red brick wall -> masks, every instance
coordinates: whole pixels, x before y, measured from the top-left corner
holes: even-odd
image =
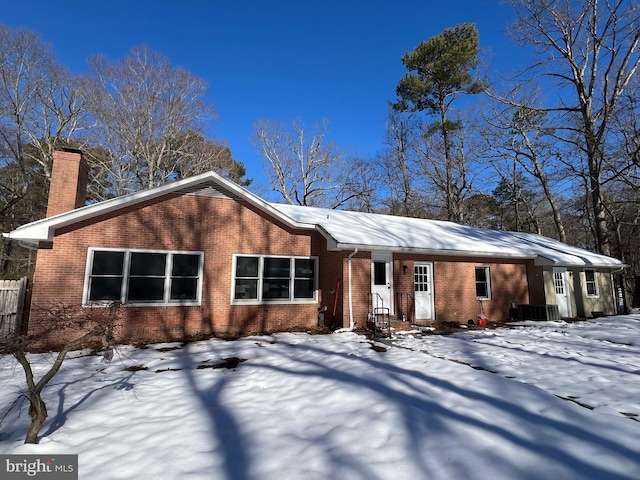
[[[52,302],[76,306],[81,305],[88,247],[101,247],[204,252],[202,302],[200,306],[124,307],[123,329],[120,333],[121,339],[134,340],[139,339],[152,340],[184,337],[200,334],[242,334],[298,328],[311,328],[317,325],[318,307],[326,307],[325,325],[329,326],[336,305],[335,328],[349,327],[348,256],[351,252],[326,252],[326,240],[316,231],[294,231],[265,218],[248,204],[226,199],[216,199],[191,195],[174,195],[160,200],[152,200],[58,231],[52,249],[40,249],[37,259],[32,298],[32,317]],[[507,319],[510,302],[529,303],[526,261],[504,261],[451,257],[393,254],[394,288],[396,293],[413,292],[413,261],[433,261],[435,314],[436,320],[465,322],[479,314],[475,291],[475,266],[488,266],[491,270],[491,300],[484,301],[484,310],[490,320]],[[231,305],[232,256],[239,253],[265,255],[315,255],[319,257],[319,303],[274,305]],[[352,288],[353,318],[356,328],[366,327],[371,277],[371,252],[358,252],[352,259]],[[408,268],[407,275],[402,271],[405,264]]]
[[[333,323],[334,328],[341,328],[349,325],[344,325],[343,320],[347,316],[346,289],[346,283],[347,279],[346,270],[346,259],[347,253],[343,252],[326,252],[326,240],[318,234],[314,243],[316,247],[313,254],[320,256],[319,267],[319,285],[321,290],[320,307],[322,308],[326,307],[325,316],[325,324],[328,328]]]
[[[426,256],[403,254],[393,254],[393,274],[395,313],[409,309],[413,311],[411,303],[398,304],[398,294],[413,294],[414,284],[414,261],[433,262],[434,303],[436,320],[466,323],[468,319],[476,319],[479,309],[475,288],[475,266],[490,266],[491,292],[491,300],[483,301],[484,312],[490,320],[498,321],[508,318],[510,303],[529,303],[526,261],[508,260],[487,262],[485,258],[465,259],[458,257]],[[371,288],[371,252],[360,252],[352,258],[352,283],[353,317],[356,328],[365,328],[367,315],[369,308],[369,295]],[[348,266],[347,257],[350,252],[330,252],[321,259],[320,269],[322,277],[336,278],[341,268],[343,273],[338,305],[338,320],[342,312],[343,323],[337,326],[348,327]],[[335,287],[324,283],[320,280],[323,291],[328,292]],[[407,265],[407,274],[404,273],[403,265]]]
[[[52,173],[50,187],[50,192],[46,216],[49,217],[57,214],[66,212],[85,205],[88,176],[88,167],[80,152],[64,151],[54,151],[53,156]]]
[[[369,312],[371,285],[371,266],[372,264],[370,252],[358,252],[352,259],[352,268],[353,320],[357,329],[362,328],[366,328],[367,315]]]
[[[433,275],[435,318],[439,321],[454,321],[465,323],[470,319],[475,320],[479,310],[479,304],[476,298],[475,281],[475,266],[490,266],[491,300],[483,301],[484,312],[490,320],[498,321],[508,319],[510,303],[529,303],[526,261],[510,260],[500,260],[481,258],[470,258],[400,254],[393,254],[393,277],[395,312],[399,314],[398,293],[413,293],[414,285],[414,261],[433,262]],[[363,326],[368,312],[368,297],[371,281],[371,257],[369,252],[360,253],[352,260],[354,287],[353,295],[354,317],[358,326]],[[403,265],[407,265],[407,274],[403,269]],[[345,322],[349,321],[345,313]],[[406,303],[401,309],[406,310]]]
[[[204,251],[204,264],[202,302],[200,306],[124,307],[124,330],[121,335],[128,340],[141,339],[151,340],[214,333],[235,334],[314,327],[317,323],[317,304],[259,305],[231,305],[232,255],[238,253],[306,256],[319,251],[318,241],[323,241],[314,231],[295,232],[265,219],[248,205],[231,200],[186,195],[170,197],[147,202],[58,231],[51,250],[39,250],[33,286],[32,314],[54,302],[75,305],[81,305],[88,247],[130,248],[164,250]]]
[[[394,279],[396,292],[413,292],[413,261],[433,262],[433,272],[434,302],[436,321],[456,321],[464,324],[470,319],[475,320],[479,310],[479,304],[476,298],[475,267],[490,267],[491,299],[482,301],[484,311],[489,320],[500,321],[508,318],[511,303],[529,303],[527,272],[526,260],[501,260],[482,258],[473,258],[434,256],[394,255]],[[402,265],[408,265],[408,273],[404,275]]]
[[[479,258],[462,260],[452,259],[445,261],[438,260],[434,264],[434,288],[436,315],[438,320],[466,323],[470,319],[475,319],[479,311],[479,304],[476,298],[475,267],[482,266],[490,268],[491,299],[482,301],[484,312],[490,321],[500,321],[508,319],[510,303],[528,303],[529,299],[526,262],[499,261]]]

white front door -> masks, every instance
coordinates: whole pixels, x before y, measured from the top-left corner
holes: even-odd
[[[373,308],[388,308],[390,314],[394,314],[393,303],[393,277],[392,254],[387,252],[378,253],[373,251],[372,256],[371,283],[372,303]]]
[[[434,307],[433,298],[432,279],[433,263],[415,263],[414,268],[414,282],[415,310],[416,320],[434,320]]]
[[[567,280],[567,270],[564,268],[554,268],[553,271],[554,285],[556,300],[560,317],[571,317],[571,313],[569,292]]]

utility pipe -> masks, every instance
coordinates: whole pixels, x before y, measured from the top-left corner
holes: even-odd
[[[348,298],[349,320],[349,327],[340,329],[335,331],[335,333],[352,332],[355,326],[353,318],[352,288],[352,264],[351,259],[359,252],[358,248],[355,248],[353,252],[349,254],[347,258],[348,262]]]

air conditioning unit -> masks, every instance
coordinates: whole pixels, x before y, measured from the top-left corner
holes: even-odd
[[[520,320],[549,321],[559,321],[561,320],[557,304],[545,305],[518,304],[517,307],[517,319]]]

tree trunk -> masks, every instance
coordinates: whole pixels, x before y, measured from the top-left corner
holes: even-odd
[[[605,208],[602,193],[601,167],[600,156],[595,135],[593,133],[593,124],[586,122],[588,128],[585,133],[587,148],[589,175],[589,184],[592,201],[595,235],[597,253],[610,256],[610,244],[608,227]]]
[[[604,255],[610,256],[611,253],[608,227],[605,210],[601,195],[601,186],[599,182],[596,182],[592,184],[591,192],[593,204],[595,232],[598,252]]]
[[[32,368],[26,354],[26,349],[30,343],[28,342],[23,345],[15,345],[12,353],[23,368],[28,389],[30,393],[30,407],[29,412],[32,420],[24,443],[37,443],[37,437],[48,415],[46,405],[41,395],[44,388],[57,373],[61,367],[67,353],[91,339],[110,334],[117,311],[117,305],[115,304],[110,307],[108,323],[94,328],[78,338],[66,344],[58,353],[55,360],[48,371],[47,370],[36,384]]]
[[[8,277],[8,274],[10,270],[10,261],[12,253],[13,243],[11,240],[6,239],[3,236],[0,240],[0,253],[3,259],[2,264],[2,273]]]
[[[552,211],[552,214],[558,235],[560,241],[565,243],[567,242],[566,233],[562,219],[562,216],[554,195],[550,186],[548,179],[538,161],[537,158],[534,158],[535,175],[541,183],[545,197],[546,197]]]
[[[546,181],[543,187],[552,211],[553,218],[560,241],[564,243],[567,243],[566,233],[562,219],[560,210],[554,197],[548,186]]]
[[[33,444],[37,443],[38,435],[48,415],[46,406],[41,396],[40,392],[31,392],[30,397],[30,407],[29,411],[31,418],[31,423],[25,439],[25,444]]]
[[[446,177],[445,194],[446,198],[447,220],[452,221],[461,221],[454,212],[453,191],[452,166],[451,153],[451,149],[449,133],[447,122],[446,108],[443,102],[440,103],[441,131],[443,138],[445,161],[445,171]]]

